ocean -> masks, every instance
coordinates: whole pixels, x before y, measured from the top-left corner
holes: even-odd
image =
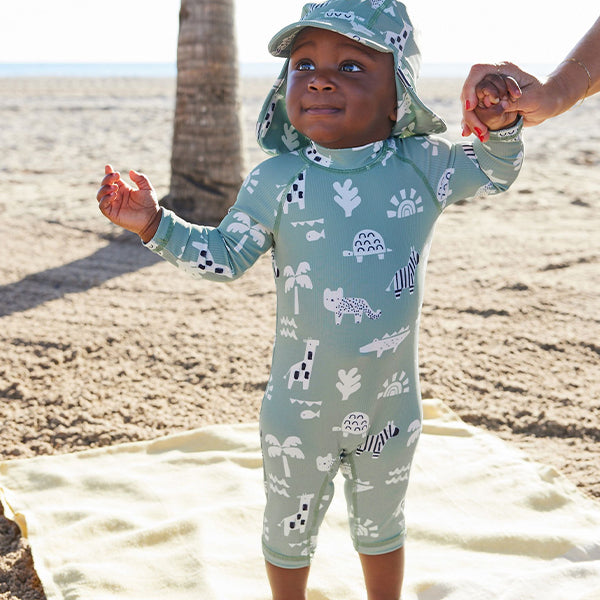
[[[0,63],[0,78],[25,77],[114,77],[172,78],[176,76],[177,71],[175,63]],[[465,63],[423,63],[421,71],[421,78],[455,78],[464,79],[468,73],[470,65]],[[276,77],[281,69],[282,62],[270,63],[240,63],[240,74],[244,77]],[[552,69],[552,65],[532,64],[525,64],[521,67],[538,76],[547,75]]]

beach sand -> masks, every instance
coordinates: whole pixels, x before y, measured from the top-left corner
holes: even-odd
[[[98,211],[95,196],[106,161],[125,173],[130,167],[146,172],[162,197],[168,192],[175,81],[165,79],[8,79],[0,80],[0,149],[3,162],[0,172],[0,323],[0,460],[63,453],[151,438],[206,425],[256,420],[268,373],[275,320],[275,300],[270,259],[265,257],[240,280],[227,285],[192,280],[157,259],[132,236],[111,225]],[[525,132],[526,160],[518,182],[504,195],[455,205],[440,219],[431,254],[421,329],[420,358],[423,396],[440,398],[467,421],[491,431],[526,452],[533,460],[553,465],[590,496],[600,499],[600,277],[598,269],[600,258],[600,94],[555,120]],[[44,597],[34,571],[28,547],[14,524],[0,517],[0,600],[37,600]],[[423,80],[420,94],[449,124],[448,138],[460,141],[459,80]],[[242,81],[242,110],[247,167],[265,158],[254,142],[254,121],[271,80]]]

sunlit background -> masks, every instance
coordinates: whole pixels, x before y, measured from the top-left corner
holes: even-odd
[[[17,2],[7,0],[0,3],[0,63],[165,63],[173,65],[176,59],[179,0],[161,0],[153,4],[143,0],[33,0]],[[535,65],[540,70],[557,64],[598,17],[600,13],[599,0],[573,0],[567,4],[532,0],[507,0],[483,5],[464,0],[409,0],[407,4],[414,23],[420,31],[425,70],[435,67],[452,75],[457,65],[503,60],[511,60],[522,65]],[[236,0],[237,43],[243,69],[249,63],[274,63],[265,48],[273,32],[299,16],[303,2],[296,0]]]

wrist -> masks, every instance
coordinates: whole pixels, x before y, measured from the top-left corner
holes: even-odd
[[[160,223],[162,216],[162,208],[158,207],[157,211],[148,222],[142,230],[138,232],[138,234],[144,244],[147,244],[155,235]]]
[[[591,81],[587,73],[578,65],[576,61],[564,60],[559,66],[548,78],[543,85],[544,97],[548,103],[548,118],[556,116],[566,111],[586,96],[589,91]]]
[[[523,128],[524,120],[522,116],[518,116],[516,120],[509,125],[504,125],[501,129],[489,130],[489,141],[505,141],[511,139],[520,137]]]

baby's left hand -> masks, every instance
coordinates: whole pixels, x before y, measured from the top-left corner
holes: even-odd
[[[513,100],[521,95],[521,91],[516,80],[510,77],[494,73],[489,73],[476,86],[478,102],[475,112],[480,121],[490,130],[497,130],[509,127],[516,122],[519,116]]]

